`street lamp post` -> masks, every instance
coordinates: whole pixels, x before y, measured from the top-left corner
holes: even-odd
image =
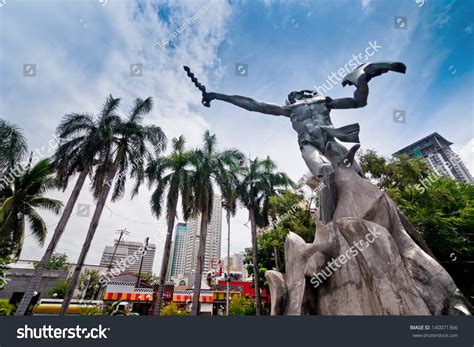
[[[230,218],[232,206],[233,205],[229,202],[224,202],[226,201],[222,202],[222,206],[226,209],[226,216],[228,232],[227,249],[227,267],[226,272],[227,270],[226,287],[226,315],[229,316],[230,310]]]

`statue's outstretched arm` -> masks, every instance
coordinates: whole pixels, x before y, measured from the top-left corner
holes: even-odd
[[[358,108],[363,107],[367,105],[367,101],[369,90],[367,82],[365,78],[359,78],[358,84],[354,93],[353,97],[335,99],[327,98],[328,100],[327,104],[330,108],[337,109],[345,109]]]
[[[219,100],[224,101],[245,109],[249,111],[257,112],[271,115],[280,116],[290,116],[289,110],[284,107],[275,104],[259,102],[251,98],[246,97],[237,95],[229,95],[210,92],[206,96],[209,101],[214,100]]]
[[[217,93],[207,92],[206,87],[200,83],[188,66],[182,66],[193,83],[202,93],[202,104],[207,107],[210,107],[211,100],[220,100],[228,102],[245,109],[251,111],[267,114],[278,116],[285,116],[290,117],[290,111],[285,107],[273,104],[258,102],[250,98],[237,95],[228,95]]]
[[[342,82],[342,86],[349,85],[354,85],[356,88],[353,98],[346,98],[334,99],[328,98],[327,105],[332,108],[337,109],[359,108],[367,105],[367,99],[369,91],[368,86],[368,82],[373,78],[389,71],[392,71],[400,73],[406,73],[406,66],[400,62],[377,62],[375,63],[367,63],[359,66],[346,76]]]

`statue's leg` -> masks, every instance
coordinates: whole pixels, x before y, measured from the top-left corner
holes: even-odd
[[[334,179],[334,174],[326,175],[322,180],[320,187],[320,219],[323,224],[326,224],[332,220],[336,208],[337,200],[337,193],[335,188]]]
[[[333,181],[334,179],[334,169],[331,163],[316,147],[306,144],[301,149],[303,158],[307,166],[311,172],[320,182],[319,188],[320,196],[320,221],[325,224],[331,221],[336,207],[336,193]]]
[[[301,147],[302,156],[308,168],[313,175],[319,180],[328,175],[334,172],[334,169],[330,161],[315,147],[311,145],[307,144]]]

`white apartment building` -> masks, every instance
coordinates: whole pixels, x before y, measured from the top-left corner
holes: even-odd
[[[221,253],[221,242],[222,220],[222,204],[220,196],[215,195],[213,201],[213,205],[211,218],[208,224],[206,242],[205,257],[203,274],[207,273],[210,269],[211,258],[214,264],[220,259]],[[201,218],[199,217],[191,219],[188,224],[188,233],[186,250],[185,273],[189,274],[196,271],[196,264],[199,245],[200,226]]]
[[[144,246],[144,243],[131,241],[121,241],[117,248],[116,248],[118,240],[114,240],[114,246],[105,246],[100,263],[100,266],[108,267],[113,256],[112,266],[118,266],[118,264],[125,262],[125,272],[139,273],[139,271],[142,255],[141,250]],[[149,242],[147,249],[143,257],[143,263],[141,271],[143,273],[153,273],[153,265],[156,249],[156,245]],[[130,261],[126,261],[127,257],[129,259],[137,259]],[[116,247],[115,255],[113,254]]]

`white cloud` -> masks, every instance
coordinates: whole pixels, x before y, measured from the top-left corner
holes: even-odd
[[[369,13],[371,10],[371,0],[361,0],[362,9],[367,13]]]
[[[60,5],[44,4],[11,4],[4,26],[13,29],[1,34],[2,48],[12,53],[1,58],[4,70],[9,72],[6,81],[15,81],[15,89],[2,82],[1,115],[25,128],[31,148],[40,147],[46,139],[50,138],[63,114],[67,112],[85,112],[96,113],[109,93],[122,98],[121,111],[126,114],[134,97],[154,97],[155,109],[147,120],[162,127],[169,139],[184,133],[190,145],[195,146],[200,143],[204,130],[213,126],[200,113],[195,111],[200,104],[200,96],[182,69],[182,65],[188,64],[204,78],[204,71],[212,67],[213,74],[207,76],[218,79],[220,71],[217,48],[224,38],[228,19],[232,13],[229,5],[223,1],[215,1],[201,17],[179,35],[171,48],[162,49],[154,46],[158,39],[166,37],[174,30],[174,23],[182,22],[208,3],[208,1],[192,1],[177,4],[173,1],[161,2],[172,9],[174,22],[167,23],[157,17],[155,2],[148,1],[140,2],[143,7],[140,11],[135,2],[116,1],[103,6],[92,4],[65,3]],[[164,221],[157,221],[151,214],[149,200],[151,192],[144,186],[139,196],[130,202],[128,193],[119,203],[106,203],[114,212],[105,209],[86,262],[98,264],[104,245],[112,243],[116,230],[125,227],[131,231],[128,239],[141,241],[147,236],[151,236]],[[57,251],[66,251],[72,261],[76,260],[86,234],[90,219],[73,214]],[[22,258],[39,258],[43,251],[31,238],[27,236]],[[22,62],[37,63],[38,77],[28,79],[21,77]],[[143,63],[143,77],[129,77],[130,65],[134,63]],[[59,217],[45,212],[45,218],[50,230],[48,243]],[[154,270],[159,272],[163,243],[158,244]],[[86,186],[79,199],[81,203],[94,203]],[[55,192],[50,195],[65,201],[70,194]],[[25,21],[30,17],[32,25],[18,25],[18,17]],[[77,41],[66,45],[64,39]],[[25,102],[17,102],[20,94]],[[70,21],[77,16],[77,24]]]

